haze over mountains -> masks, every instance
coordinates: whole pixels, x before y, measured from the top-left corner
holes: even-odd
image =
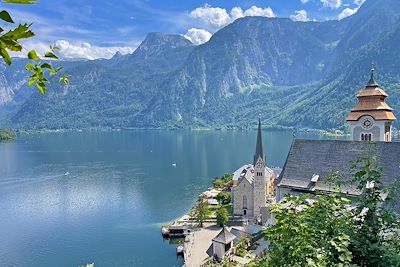
[[[16,60],[11,68],[1,67],[0,80],[0,119],[3,125],[13,128],[100,128],[104,127],[121,128],[166,128],[229,127],[247,128],[254,126],[258,113],[262,113],[265,124],[272,127],[299,127],[329,129],[340,129],[344,128],[346,114],[356,101],[355,95],[368,81],[370,65],[373,61],[376,65],[379,83],[389,94],[388,102],[397,112],[400,101],[400,7],[397,0],[367,0],[356,14],[340,21],[314,22],[297,22],[283,18],[247,17],[239,19],[214,34],[208,43],[196,46],[182,36],[151,32],[133,54],[127,55],[116,54],[111,60],[67,61],[61,63],[65,68],[65,72],[72,75],[72,85],[60,86],[54,81],[45,97],[24,84],[23,60]]]

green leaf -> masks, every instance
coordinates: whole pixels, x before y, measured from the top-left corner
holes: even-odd
[[[55,70],[55,72],[58,72],[62,70],[64,68],[62,67],[57,67]]]
[[[42,94],[46,94],[46,87],[45,83],[41,82],[37,82],[39,83],[36,83],[37,88],[39,89]]]
[[[35,50],[31,50],[28,54],[28,58],[32,60],[36,60],[34,61],[40,60],[40,59]]]
[[[17,41],[17,40],[22,39],[33,37],[35,35],[30,29],[30,28],[32,24],[19,24],[17,28],[10,30],[2,36],[0,37],[7,39],[7,38],[10,39]]]
[[[22,45],[17,42],[17,41],[7,38],[2,38],[2,36],[1,35],[0,39],[4,44],[6,48],[12,51],[19,52],[22,50]]]
[[[48,63],[44,63],[40,66],[43,68],[50,69],[48,70],[53,70],[53,67]]]
[[[1,48],[0,49],[0,54],[8,65],[11,65],[12,61],[11,58],[6,50],[7,49]]]
[[[15,23],[14,22],[11,17],[9,13],[7,11],[3,10],[0,13],[0,19],[7,22],[11,23]]]
[[[35,66],[29,63],[27,64],[26,64],[25,68],[27,69],[25,70],[32,71],[35,69]]]
[[[37,0],[2,0],[2,2],[12,4],[33,4],[37,3]]]
[[[31,86],[35,83],[36,79],[34,78],[30,78],[28,82],[28,86]]]
[[[66,85],[68,85],[70,82],[69,77],[70,79],[71,75],[66,74],[64,75],[61,77],[60,76],[59,82],[62,83],[62,82]]]
[[[53,51],[60,51],[61,49],[59,47],[55,46],[50,46],[50,49]]]
[[[47,58],[51,58],[59,60],[57,59],[59,59],[58,56],[57,57],[54,53],[50,52],[46,52],[44,56]]]

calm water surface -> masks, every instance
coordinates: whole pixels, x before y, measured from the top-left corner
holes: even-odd
[[[111,266],[181,266],[183,261],[175,256],[175,247],[162,239],[159,226],[184,214],[194,204],[197,195],[210,186],[213,178],[227,172],[231,172],[241,165],[251,161],[255,147],[256,132],[218,131],[124,131],[120,132],[97,132],[61,133],[20,136],[15,143],[0,144],[0,266],[76,266],[94,262],[96,267]],[[292,134],[288,132],[264,132],[264,144],[268,165],[283,166],[292,141]]]

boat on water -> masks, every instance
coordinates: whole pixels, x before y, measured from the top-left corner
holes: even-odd
[[[178,247],[177,245],[176,251],[177,255],[183,255],[184,253],[184,246],[183,245],[179,245]]]
[[[171,225],[169,226],[165,226],[161,228],[161,232],[163,237],[166,238],[175,238],[184,237],[194,230],[190,227],[186,225]]]

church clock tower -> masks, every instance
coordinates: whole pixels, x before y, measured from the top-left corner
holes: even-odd
[[[351,140],[356,141],[379,141],[392,142],[392,123],[396,118],[393,113],[392,108],[385,102],[385,98],[388,96],[384,90],[380,88],[375,80],[374,73],[374,68],[371,69],[371,77],[365,88],[360,91],[357,95],[358,103],[351,111],[347,118],[350,125],[350,130]]]
[[[257,139],[256,150],[253,163],[254,169],[254,184],[253,182],[254,188],[254,216],[256,217],[260,215],[260,208],[265,207],[266,203],[266,181],[265,166],[266,168],[265,156],[263,153],[262,137],[261,124],[261,118],[259,118],[258,130]]]

